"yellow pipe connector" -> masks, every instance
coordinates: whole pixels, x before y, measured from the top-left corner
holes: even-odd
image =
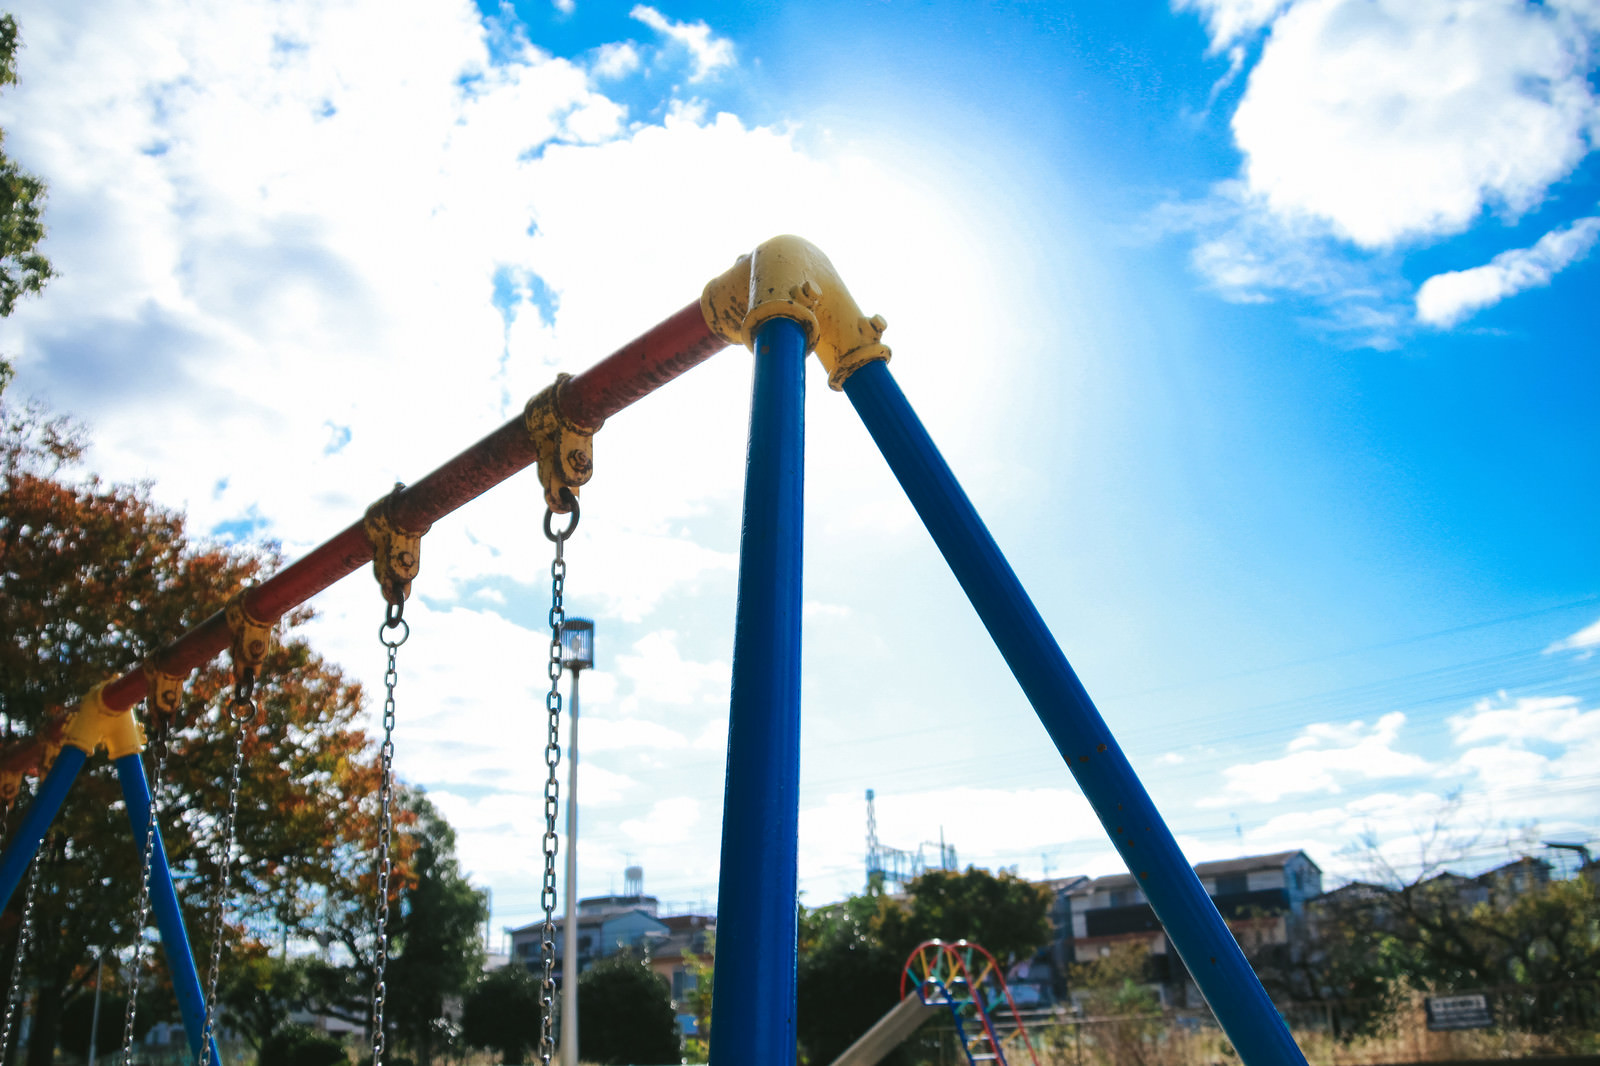
[[[801,324],[806,332],[808,350],[814,350],[828,373],[830,387],[841,391],[847,378],[868,361],[889,361],[890,349],[880,341],[888,323],[880,315],[865,316],[824,253],[800,237],[785,235],[766,241],[704,287],[701,300],[702,313],[713,332],[730,343],[752,348],[758,326],[774,317],[787,317]]]
[[[123,711],[113,711],[105,703],[102,693],[108,682],[103,682],[88,692],[68,721],[62,736],[62,745],[72,745],[90,756],[103,744],[112,760],[143,751],[146,741],[144,727],[135,719],[132,707]]]

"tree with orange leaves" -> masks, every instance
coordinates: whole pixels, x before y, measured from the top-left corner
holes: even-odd
[[[4,393],[11,369],[0,360],[0,737],[28,738],[95,684],[120,674],[215,611],[246,582],[268,575],[281,563],[276,551],[193,539],[182,515],[153,503],[147,486],[110,485],[75,472],[85,447],[82,429],[34,404],[10,405]],[[303,609],[285,617],[256,689],[261,712],[247,728],[235,858],[225,898],[226,937],[236,945],[332,939],[343,946],[335,960],[359,975],[370,965],[378,768],[372,742],[358,726],[362,690],[314,652],[296,630],[312,616]],[[27,971],[34,1003],[28,1066],[50,1063],[64,1003],[94,980],[96,954],[108,949],[126,956],[136,936],[134,906],[140,871],[140,841],[133,840],[112,766],[92,758],[70,793],[39,856],[40,878]],[[209,904],[218,870],[233,738],[219,711],[230,682],[224,664],[212,664],[189,679],[181,709],[170,722],[146,722],[155,742],[167,744],[166,772],[156,784],[158,812],[198,960],[208,959]],[[22,892],[16,894],[0,931],[0,976],[9,973]],[[401,831],[396,842],[395,897],[409,882],[413,836]],[[171,992],[146,985],[141,1011],[173,1012]],[[23,804],[7,819],[14,828]]]

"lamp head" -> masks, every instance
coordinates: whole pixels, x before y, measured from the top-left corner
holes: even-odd
[[[594,661],[594,624],[592,620],[583,618],[567,618],[562,623],[559,636],[561,647],[561,659],[563,666],[567,669],[575,671],[593,667]]]

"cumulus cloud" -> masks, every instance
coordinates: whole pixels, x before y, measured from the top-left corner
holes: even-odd
[[[1495,256],[1490,263],[1466,270],[1447,272],[1430,277],[1420,287],[1416,296],[1416,315],[1418,320],[1432,326],[1449,328],[1480,310],[1527,289],[1549,285],[1554,275],[1588,255],[1600,234],[1600,217],[1590,216],[1546,234],[1532,247],[1507,251]]]
[[[1554,643],[1545,649],[1546,654],[1569,650],[1581,652],[1586,655],[1592,654],[1596,648],[1600,648],[1600,620],[1599,620],[1573,634]]]
[[[1289,745],[1283,757],[1225,767],[1223,793],[1200,801],[1202,806],[1220,807],[1242,800],[1271,803],[1288,796],[1319,792],[1339,793],[1347,782],[1418,776],[1433,769],[1429,761],[1395,747],[1407,716],[1400,712],[1390,712],[1370,726],[1360,720],[1341,724],[1319,723],[1308,726]]]
[[[604,78],[616,78],[621,77],[639,68],[641,60],[638,50],[633,44],[626,42],[613,42],[600,46],[590,69],[594,75]]]
[[[1238,40],[1267,26],[1293,0],[1174,0],[1174,10],[1192,10],[1198,12],[1205,22],[1211,39],[1211,52],[1217,52]]]
[[[1197,11],[1207,22],[1214,52],[1229,46],[1233,65],[1242,57],[1240,40],[1270,25],[1230,124],[1244,161],[1238,178],[1220,184],[1206,204],[1188,206],[1187,222],[1195,235],[1194,268],[1229,300],[1261,300],[1287,295],[1310,296],[1332,309],[1355,301],[1376,337],[1392,336],[1408,319],[1392,311],[1399,265],[1390,253],[1466,231],[1492,214],[1511,221],[1543,204],[1551,186],[1570,175],[1600,139],[1600,100],[1590,82],[1600,25],[1590,4],[1489,0],[1467,4],[1442,0],[1179,0],[1178,9]],[[1417,321],[1449,325],[1479,307],[1541,283],[1586,251],[1595,237],[1587,219],[1554,231],[1544,242],[1476,270],[1443,275],[1417,296]]]
[[[1363,248],[1386,247],[1401,241],[1463,231],[1490,205],[1521,213],[1538,203],[1551,184],[1568,174],[1591,148],[1600,110],[1588,73],[1593,61],[1589,25],[1562,7],[1509,0],[1462,4],[1447,0],[1302,0],[1276,19],[1232,122],[1249,186],[1275,214],[1313,216]]]
[[[690,78],[692,82],[702,81],[718,70],[734,63],[734,44],[726,38],[715,36],[706,21],[678,22],[669,19],[653,7],[638,3],[630,12],[630,17],[641,22],[689,50],[696,68]]]

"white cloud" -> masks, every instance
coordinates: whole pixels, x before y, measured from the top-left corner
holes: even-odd
[[[677,633],[670,631],[659,631],[648,634],[635,643],[631,654],[621,654],[616,657],[616,672],[634,682],[636,693],[623,700],[623,710],[630,711],[646,698],[650,703],[681,705],[695,703],[707,698],[725,703],[731,681],[730,666],[724,661],[700,662],[684,659],[679,650]]]
[[[1200,13],[1206,24],[1211,40],[1210,50],[1215,53],[1242,37],[1249,35],[1270,24],[1275,17],[1290,4],[1293,0],[1174,0],[1174,10],[1194,10]]]
[[[603,78],[616,78],[624,76],[639,68],[641,60],[637,47],[628,42],[615,42],[602,45],[596,52],[596,57],[590,68],[595,76]]]
[[[1451,717],[1448,721],[1453,740],[1459,745],[1467,745],[1486,740],[1503,740],[1517,747],[1533,742],[1565,745],[1600,740],[1600,711],[1583,711],[1579,699],[1572,696],[1544,697],[1522,697],[1505,706],[1503,695],[1499,700],[1491,699],[1480,700],[1471,711]]]
[[[1509,250],[1496,256],[1485,266],[1433,275],[1420,286],[1416,298],[1416,313],[1419,321],[1442,328],[1453,326],[1477,311],[1527,289],[1548,285],[1555,274],[1587,255],[1600,235],[1600,216],[1589,216],[1546,234],[1531,248]]]
[[[1193,268],[1224,298],[1242,303],[1307,296],[1327,309],[1323,327],[1357,343],[1388,348],[1416,322],[1447,326],[1479,307],[1548,280],[1585,252],[1595,237],[1587,219],[1558,228],[1536,246],[1478,268],[1429,279],[1412,308],[1398,252],[1471,229],[1491,213],[1511,221],[1544,204],[1550,188],[1570,175],[1600,140],[1600,100],[1589,80],[1599,54],[1600,22],[1591,3],[1513,0],[1298,0],[1177,0],[1176,9],[1198,11],[1212,35],[1211,52],[1229,48],[1230,68],[1211,93],[1230,82],[1247,53],[1244,40],[1269,25],[1230,125],[1244,162],[1237,178],[1218,183],[1205,201],[1163,207],[1153,218],[1158,229],[1193,233]]]
[[[1226,767],[1223,771],[1224,785],[1222,794],[1198,801],[1200,806],[1222,807],[1242,800],[1273,804],[1287,796],[1318,792],[1339,793],[1347,782],[1413,776],[1430,772],[1432,765],[1420,756],[1395,749],[1406,717],[1402,712],[1390,712],[1369,727],[1360,719],[1343,724],[1319,723],[1307,727],[1287,747],[1288,754],[1278,758]]]
[[[1594,649],[1600,648],[1600,620],[1597,621],[1573,634],[1554,643],[1545,650],[1546,654],[1570,650],[1582,652],[1586,655],[1593,653]]]
[[[636,842],[663,845],[677,844],[686,840],[698,824],[700,805],[696,799],[689,797],[676,797],[655,801],[646,817],[626,820],[620,824],[621,831]]]
[[[694,59],[695,69],[690,78],[692,82],[702,81],[719,69],[734,64],[734,47],[729,39],[715,36],[706,22],[698,21],[692,23],[672,21],[650,6],[638,4],[630,12],[630,17],[641,22],[688,49]]]
[[[1250,189],[1275,214],[1317,218],[1365,249],[1463,231],[1490,205],[1519,214],[1538,204],[1549,186],[1570,173],[1593,146],[1600,108],[1587,76],[1593,61],[1591,27],[1558,6],[1507,0],[1301,0],[1275,21],[1232,123]]]

